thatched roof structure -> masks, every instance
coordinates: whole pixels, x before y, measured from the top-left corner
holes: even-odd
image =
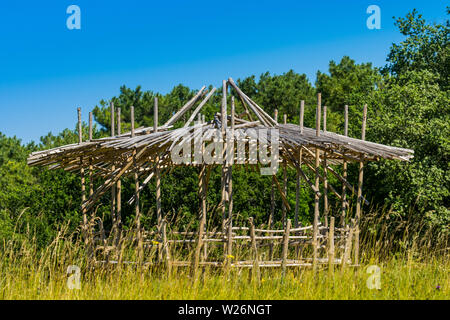
[[[320,158],[325,153],[330,165],[344,162],[374,161],[382,158],[407,161],[413,157],[413,150],[388,146],[346,136],[327,131],[314,129],[292,124],[280,124],[271,117],[259,106],[240,90],[231,78],[227,81],[234,89],[248,114],[252,111],[258,121],[250,121],[238,118],[234,115],[226,117],[226,109],[222,110],[222,114],[207,122],[199,122],[191,124],[200,111],[215,91],[215,88],[206,95],[205,86],[168,121],[163,126],[155,127],[141,128],[120,135],[78,143],[32,153],[28,159],[28,164],[32,166],[47,166],[51,169],[61,168],[68,171],[78,171],[83,168],[92,168],[96,175],[104,176],[105,182],[86,203],[88,207],[121,177],[133,172],[139,167],[139,174],[147,175],[141,188],[149,182],[153,175],[153,169],[157,163],[162,170],[167,170],[179,164],[173,163],[171,155],[172,151],[187,141],[193,141],[199,137],[198,132],[204,133],[211,129],[219,129],[219,140],[234,138],[235,143],[242,138],[242,134],[250,138],[258,138],[259,130],[278,129],[279,137],[279,149],[280,161],[285,161],[289,165],[299,168],[297,155],[303,150],[303,164],[313,166],[315,149],[320,150]],[[173,124],[189,111],[203,96],[204,98],[182,128],[173,129]],[[226,127],[235,129],[225,133],[221,123],[221,118],[227,118]],[[251,160],[240,159],[240,163],[247,163]],[[191,165],[199,165],[194,161]],[[267,138],[270,140],[270,130]]]

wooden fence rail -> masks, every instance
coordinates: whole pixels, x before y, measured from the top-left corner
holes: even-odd
[[[314,241],[313,226],[291,228],[291,220],[288,218],[284,229],[257,229],[254,224],[254,219],[249,217],[248,226],[232,227],[231,239],[229,239],[229,232],[211,231],[205,231],[202,238],[203,250],[202,261],[197,262],[199,267],[224,267],[226,261],[231,267],[244,268],[253,268],[252,277],[260,278],[260,268],[281,267],[284,276],[288,267],[310,267],[316,264],[327,266],[332,271],[334,265],[346,266],[351,265],[352,246],[354,231],[353,226],[347,225],[343,228],[335,228],[335,220],[332,216],[328,227],[319,225],[317,239],[317,250],[320,254],[315,258],[313,254],[314,250]],[[143,246],[145,250],[159,250],[163,247],[169,247],[169,253],[172,257],[176,256],[176,249],[182,250],[183,246],[194,247],[198,241],[198,232],[192,231],[171,231],[167,233],[166,244],[163,244],[159,232],[142,232],[143,240]],[[170,260],[171,267],[187,267],[193,265],[189,259]],[[111,246],[106,246],[101,238],[97,236],[97,251],[110,251],[115,249]],[[267,247],[272,250],[277,247],[281,249],[280,256],[267,258],[270,254],[263,249]],[[233,252],[224,251],[224,244],[232,243]],[[133,236],[123,238],[131,243],[136,240]],[[157,262],[147,261],[143,263],[149,265],[158,264]],[[207,257],[215,257],[216,261],[209,261]],[[207,244],[217,243],[222,245],[216,246]],[[224,259],[218,259],[221,255]]]

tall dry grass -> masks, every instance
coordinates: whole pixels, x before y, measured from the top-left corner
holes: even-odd
[[[299,268],[289,269],[284,279],[279,269],[263,269],[260,282],[251,279],[249,270],[231,269],[228,274],[221,269],[206,268],[201,270],[199,278],[195,282],[188,268],[173,268],[170,273],[166,269],[133,264],[107,265],[89,263],[84,245],[77,233],[69,234],[66,226],[62,226],[52,243],[44,248],[38,247],[35,234],[30,230],[21,237],[2,242],[0,249],[0,299],[7,299],[446,299],[450,298],[448,235],[427,225],[425,221],[415,221],[413,215],[407,219],[393,216],[392,212],[375,210],[365,215],[361,223],[361,268],[336,268],[332,274],[324,268],[314,273],[311,269]],[[367,272],[368,265],[378,265],[381,270],[381,289],[369,289],[366,282],[370,276]],[[71,264],[80,267],[80,289],[70,289],[67,284],[68,276],[67,269]],[[125,260],[131,260],[137,256],[133,247],[126,247]],[[185,250],[174,252],[179,257],[190,253]]]

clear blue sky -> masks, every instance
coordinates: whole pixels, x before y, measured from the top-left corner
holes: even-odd
[[[330,0],[300,1],[271,0],[233,1],[143,1],[48,0],[44,1],[0,1],[0,133],[21,138],[25,142],[35,140],[51,131],[56,134],[66,127],[75,128],[77,105],[83,108],[83,119],[87,121],[87,113],[102,99],[107,99],[118,94],[120,85],[132,87],[142,85],[143,89],[165,93],[180,82],[194,89],[211,84],[219,86],[222,80],[230,76],[236,79],[268,71],[279,74],[291,69],[307,75],[313,84],[317,70],[326,71],[330,60],[340,60],[343,55],[348,55],[358,62],[371,62],[376,66],[383,66],[391,43],[401,41],[402,37],[394,27],[392,16],[400,17],[416,7],[429,21],[443,22],[445,18],[445,1],[436,0],[380,1],[375,0],[343,1]],[[81,8],[81,30],[68,30],[66,26],[67,6],[75,4]],[[377,4],[381,10],[381,30],[369,30],[366,26],[367,6]]]

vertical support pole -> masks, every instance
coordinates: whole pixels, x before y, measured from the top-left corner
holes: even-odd
[[[223,141],[223,146],[224,144],[223,150],[224,154],[222,166],[221,183],[221,200],[222,222],[222,228],[223,234],[227,234],[227,225],[226,210],[227,188],[227,177],[228,179],[227,170],[227,166],[225,162],[226,156],[226,137],[227,115],[227,83],[225,79],[222,82],[223,87],[222,88],[222,93],[221,116],[221,134]],[[224,244],[224,250],[227,250],[227,244]],[[227,251],[227,255],[231,255],[231,253]]]
[[[112,228],[115,232],[116,231],[117,223],[115,210],[116,206],[116,186],[114,183],[111,188],[111,210]],[[114,105],[112,101],[110,104],[110,113],[111,119],[110,123],[111,127],[111,132],[110,130],[111,137],[115,137],[115,115],[114,117],[115,112]],[[116,170],[115,169],[114,163],[111,168],[112,171]]]
[[[291,225],[291,221],[292,220],[288,219],[285,227],[285,231],[283,240],[282,259],[282,277],[284,278],[286,274],[287,262],[288,253],[289,245],[289,241]]]
[[[271,229],[273,222],[274,224],[275,204],[275,176],[276,172],[272,174],[271,189],[271,203],[269,220],[268,224],[268,228]],[[271,260],[273,260],[273,243],[270,243],[269,252],[270,261]],[[274,119],[278,124],[278,111],[276,108],[274,111]]]
[[[92,160],[90,160],[89,173],[89,196],[93,196],[92,195],[94,191],[93,176],[93,171]],[[89,141],[92,141],[93,139],[93,115],[91,111],[89,114]]]
[[[345,220],[347,207],[347,203],[346,186],[344,182],[342,185],[342,195],[341,218],[340,224],[343,229],[345,225]],[[344,110],[344,135],[348,137],[348,105],[345,105]],[[343,177],[346,181],[347,179],[347,162],[344,158],[343,160]],[[345,155],[345,150],[344,153]]]
[[[251,243],[253,254],[253,262],[252,277],[256,276],[258,283],[260,280],[260,272],[258,255],[256,239],[254,221],[253,217],[249,217],[249,222]]]
[[[80,160],[80,164],[81,186],[81,190],[82,204],[84,204],[86,200],[85,183],[85,170],[83,166],[83,158],[81,155]],[[83,233],[85,244],[89,243],[88,242],[87,233],[87,220],[86,209],[82,208],[83,229]],[[83,143],[82,138],[82,127],[81,112],[81,108],[77,108],[78,118],[78,132],[79,144]]]
[[[300,111],[300,119],[299,117],[300,125],[300,134],[303,134],[304,130],[304,111],[305,101],[303,100],[301,100]]]
[[[158,154],[155,159],[156,164],[155,165],[156,192],[156,206],[158,225],[158,229],[161,237],[162,243],[162,254],[164,255],[166,262],[170,262],[170,255],[168,249],[167,237],[166,230],[166,221],[165,216],[162,211],[161,200],[161,179],[159,163],[160,158]],[[154,99],[154,128],[153,132],[158,132],[158,99],[156,96]],[[160,254],[160,262],[162,257]]]
[[[328,182],[327,175],[328,177],[327,160],[327,153],[328,152],[324,151],[323,159],[324,177],[324,209],[325,227],[328,227],[328,215],[329,211],[328,196]],[[327,108],[325,105],[323,108],[323,130],[325,134],[327,131]]]
[[[331,275],[333,272],[335,256],[334,232],[335,224],[335,219],[334,217],[330,217],[330,225],[328,235],[328,262],[329,274]]]
[[[299,211],[300,199],[301,187],[300,168],[302,164],[302,148],[300,148],[299,153],[299,168],[297,168],[296,177],[296,202],[295,211],[294,226],[296,229],[299,225],[298,221],[299,219]],[[299,123],[300,127],[300,134],[303,134],[304,111],[304,100],[301,100],[300,109]]]
[[[287,163],[285,159],[283,162],[283,190],[287,198]],[[287,209],[285,204],[283,200],[282,205],[282,220],[283,226],[286,226],[286,223]],[[287,123],[287,114],[284,114],[283,117],[283,121],[285,126]]]
[[[93,177],[93,170],[92,159],[93,158],[89,157],[89,196],[90,198],[93,194],[94,190]],[[93,116],[92,112],[89,112],[89,134],[88,138],[90,143],[93,139]],[[91,232],[89,232],[89,237],[93,240],[90,244],[91,247],[89,249],[91,254],[95,253],[94,252],[94,246],[95,244]],[[94,215],[95,211],[93,211],[91,221],[90,223],[94,223]],[[102,232],[101,235],[102,239],[104,242],[103,234]],[[91,230],[91,228],[88,229]]]
[[[92,112],[89,112],[89,141],[90,143],[93,139],[93,116]]]
[[[136,150],[132,150],[134,170],[135,190],[135,205],[136,227],[136,234],[138,246],[138,260],[141,264],[143,257],[143,245],[141,228],[140,219],[140,196],[139,187],[140,189],[139,183],[138,168],[136,160]],[[131,138],[135,137],[135,123],[134,106],[130,106],[131,134]]]
[[[341,263],[342,265],[342,270],[347,265],[352,249],[352,244],[354,229],[355,224],[355,220],[351,218],[351,224],[350,228],[347,224],[346,229],[347,237],[346,239],[344,252]]]
[[[271,207],[268,225],[269,229],[271,228],[273,223],[274,223],[275,205],[275,178],[272,174],[271,193]],[[278,121],[278,111],[276,108],[274,111],[274,119],[277,123]]]
[[[233,209],[233,201],[232,166],[234,155],[234,141],[235,119],[235,105],[234,96],[231,96],[231,130],[229,130],[230,137],[227,136],[227,151],[226,157],[227,161],[228,185],[228,239],[227,250],[228,254],[232,255],[232,235],[233,215],[232,217]]]
[[[195,252],[193,264],[193,268],[191,273],[194,277],[195,280],[197,280],[197,271],[199,264],[201,249],[204,244],[204,233],[206,222],[206,178],[205,180],[206,172],[206,165],[201,165],[199,175],[198,187],[199,187],[200,210],[198,235],[197,244]]]
[[[313,226],[313,270],[316,271],[317,269],[318,247],[318,235],[319,213],[319,196],[316,192],[315,195],[314,219]],[[320,133],[321,101],[321,93],[318,93],[318,99],[316,113],[316,136],[319,137]],[[320,157],[319,150],[317,147],[315,150],[315,168],[316,172],[315,179],[315,186],[318,191],[319,189],[319,175]]]
[[[362,203],[363,205],[362,196],[363,175],[364,161],[364,157],[363,154],[360,158],[359,166],[358,185],[357,199],[356,214],[356,220],[354,225],[355,227],[355,241],[354,262],[356,265],[359,264],[359,242],[360,230],[359,228],[362,211]],[[367,104],[365,104],[363,108],[362,130],[362,134],[361,139],[365,141],[365,136],[367,116]]]
[[[205,223],[204,222],[205,227],[204,228],[205,232],[207,231],[206,226],[207,205],[207,200],[208,184],[210,172],[211,168],[206,166],[205,168],[205,172],[203,176],[203,184],[205,193],[202,202],[202,210],[204,211],[204,215]],[[208,242],[203,242],[203,260],[205,261],[207,260],[208,252]],[[201,115],[201,118],[199,118],[199,121],[204,124],[206,122],[205,119],[205,115]],[[204,150],[204,145],[202,145],[202,150]]]
[[[121,179],[120,178],[117,182],[116,189],[117,194],[116,198],[117,206],[117,215],[116,213],[117,225],[120,231],[121,227],[121,215],[122,211],[121,194],[122,187],[121,183]],[[117,108],[117,134],[121,136],[121,108]]]

